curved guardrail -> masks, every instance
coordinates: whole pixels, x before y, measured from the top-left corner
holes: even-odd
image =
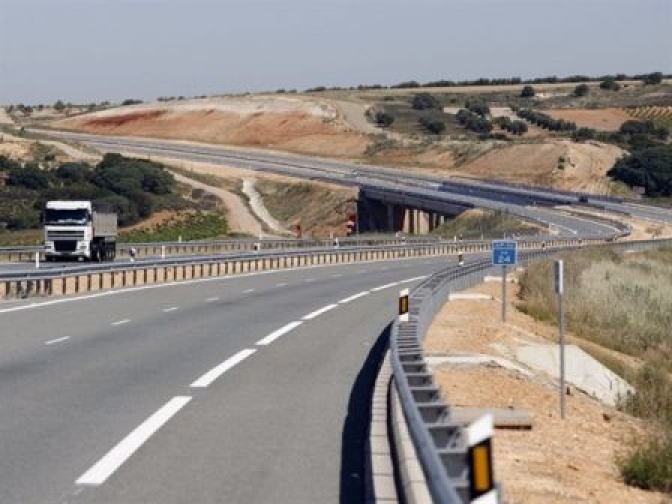
[[[461,504],[469,501],[469,474],[464,426],[451,420],[450,406],[445,403],[438,388],[434,384],[432,375],[424,359],[423,342],[432,320],[448,299],[451,292],[460,291],[481,282],[486,274],[496,274],[500,270],[492,265],[490,258],[479,258],[462,266],[452,266],[430,277],[418,285],[409,293],[408,322],[395,321],[392,326],[390,345],[390,357],[395,387],[401,402],[401,407],[433,502],[440,504]],[[520,262],[525,263],[562,252],[583,249],[583,243],[576,242],[559,247],[522,251],[519,255]],[[624,250],[641,250],[666,245],[672,245],[672,240],[645,240],[614,243],[603,243],[598,246]]]

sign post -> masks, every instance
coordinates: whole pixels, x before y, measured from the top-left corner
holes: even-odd
[[[517,245],[515,241],[501,240],[496,240],[492,242],[492,265],[502,265],[502,322],[506,321],[506,280],[507,266],[517,264]]]
[[[555,291],[558,296],[558,318],[559,330],[560,376],[560,411],[561,419],[565,420],[565,354],[564,331],[564,312],[563,308],[564,286],[564,265],[562,260],[556,260],[554,264],[555,287]]]

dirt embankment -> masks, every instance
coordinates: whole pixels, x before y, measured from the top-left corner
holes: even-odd
[[[531,413],[534,423],[531,430],[515,430],[497,429],[494,438],[495,477],[502,483],[505,502],[527,504],[622,503],[662,504],[672,502],[670,498],[656,492],[649,492],[627,486],[620,477],[615,458],[627,451],[634,436],[644,431],[642,422],[613,408],[604,405],[573,387],[566,397],[566,420],[560,419],[558,391],[556,381],[544,373],[529,369],[515,359],[515,347],[522,344],[554,344],[557,340],[557,328],[538,322],[515,309],[517,288],[515,284],[509,286],[506,324],[501,321],[501,283],[485,283],[470,289],[469,293],[487,295],[484,299],[451,300],[441,310],[430,327],[425,344],[425,351],[434,356],[476,354],[506,359],[527,372],[500,367],[492,362],[479,365],[447,363],[434,365],[436,381],[449,404],[454,407],[505,408],[523,409]],[[568,343],[588,346],[585,342],[568,334]],[[616,357],[616,353],[600,347],[601,351]]]
[[[615,146],[597,143],[577,143],[561,140],[542,143],[510,145],[495,148],[467,164],[455,170],[457,174],[486,179],[491,178],[512,182],[545,185],[566,189],[602,193],[609,192],[609,181],[606,174],[618,159],[626,152]]]
[[[368,142],[368,136],[353,130],[352,126],[345,123],[337,110],[322,103],[304,100],[260,96],[245,98],[225,98],[201,100],[192,100],[170,104],[161,103],[119,108],[56,121],[53,126],[80,131],[109,134],[143,136],[255,147],[267,147],[291,152],[347,158],[361,156]]]

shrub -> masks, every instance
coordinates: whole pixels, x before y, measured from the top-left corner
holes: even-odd
[[[375,115],[375,121],[379,126],[384,127],[388,127],[392,125],[395,119],[392,115],[386,112],[377,112]]]
[[[590,90],[587,84],[583,83],[576,86],[573,93],[575,97],[581,97],[586,96],[589,94]]]
[[[445,129],[445,123],[441,121],[432,119],[425,118],[421,118],[418,122],[427,132],[437,135],[442,133]]]
[[[437,109],[441,109],[440,104],[436,98],[432,95],[428,93],[419,93],[414,95],[411,101],[412,108],[416,110]]]
[[[654,85],[661,84],[663,79],[663,74],[660,72],[654,72],[644,76],[643,81],[645,85]]]
[[[600,84],[600,88],[605,90],[618,91],[620,88],[620,84],[612,77],[606,77]]]
[[[530,98],[535,96],[535,91],[533,87],[529,85],[527,85],[522,88],[520,96],[524,98]]]
[[[651,437],[639,442],[628,454],[617,459],[618,466],[626,484],[649,490],[655,490],[672,493],[672,435],[668,433],[660,437]]]

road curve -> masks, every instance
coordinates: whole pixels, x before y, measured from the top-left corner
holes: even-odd
[[[368,356],[382,351],[376,339],[395,314],[398,290],[447,265],[451,258],[436,258],[317,267],[143,287],[86,296],[0,306],[3,351],[0,355],[0,408],[3,414],[0,431],[0,502],[43,503],[162,502],[284,502],[301,503],[362,502],[364,477],[362,461],[368,384],[373,370]]]

